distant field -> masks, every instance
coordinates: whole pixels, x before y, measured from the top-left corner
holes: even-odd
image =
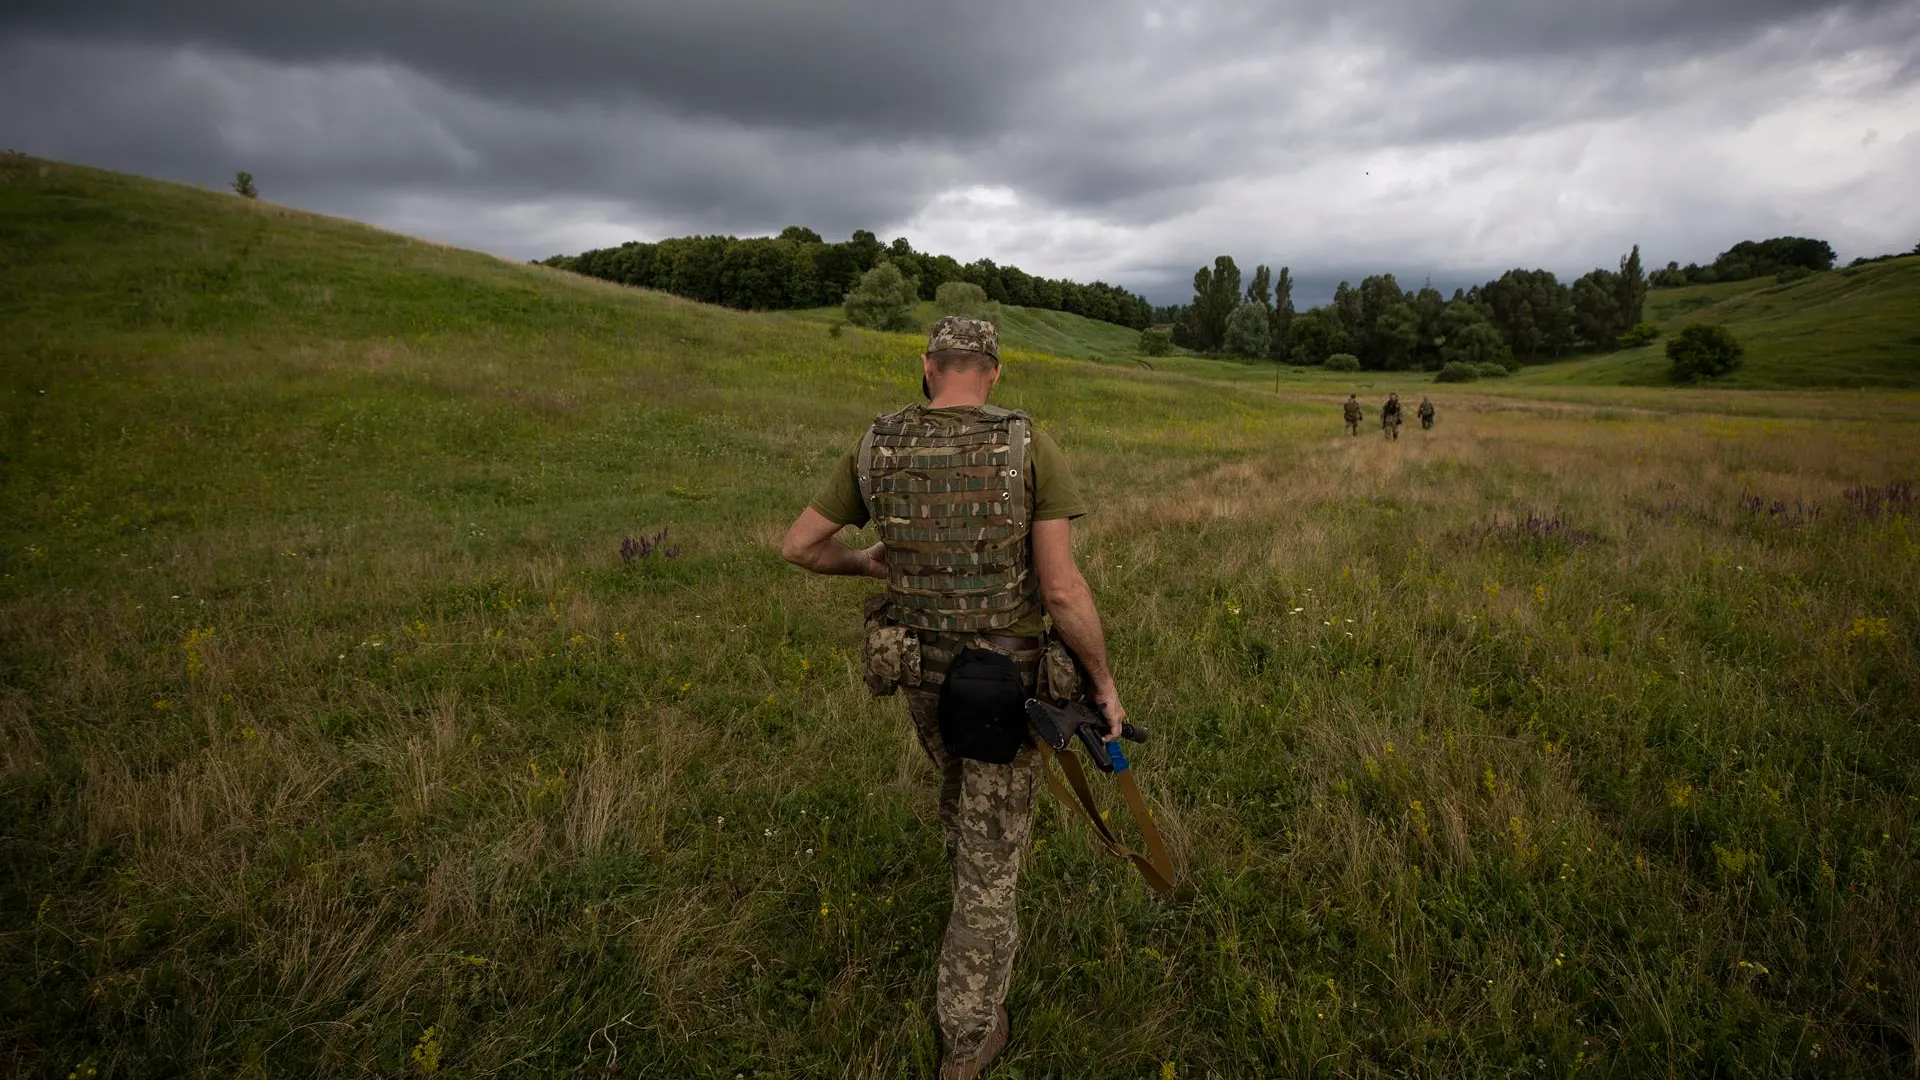
[[[1834,387],[1851,388],[1920,388],[1920,256],[1819,273],[1788,284],[1773,284],[1771,279],[1649,292],[1647,312],[1668,335],[1694,322],[1727,324],[1747,349],[1744,368],[1718,384],[1746,388]],[[1665,386],[1669,367],[1662,341],[1646,347],[1583,360],[1531,367],[1519,379],[1532,384]]]
[[[0,764],[0,1075],[46,1077],[929,1077],[933,962],[948,893],[929,774],[895,700],[870,700],[857,673],[857,608],[870,583],[805,577],[778,559],[780,532],[871,415],[917,397],[916,338],[722,310],[202,191],[14,157],[0,172]],[[1103,366],[1012,347],[1000,401],[1031,410],[1065,448],[1095,512],[1074,526],[1078,553],[1105,616],[1128,709],[1156,734],[1134,757],[1156,819],[1185,868],[1177,896],[1159,901],[1056,806],[1044,805],[1021,889],[1024,939],[1001,1078],[1520,1077],[1902,1077],[1920,1069],[1920,541],[1910,483],[1920,476],[1920,411],[1911,395],[1476,384],[1465,392],[1391,375],[1323,375],[1193,358]],[[1347,385],[1437,394],[1441,424],[1398,441],[1341,435],[1334,403]],[[661,538],[647,558],[622,559],[624,538]]]

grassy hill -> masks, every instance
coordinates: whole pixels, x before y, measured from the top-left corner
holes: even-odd
[[[856,669],[860,581],[807,578],[778,559],[781,531],[873,413],[917,397],[916,340],[702,306],[219,194],[12,156],[0,172],[0,1034],[0,1074],[26,1076],[930,1076],[932,964],[948,898],[930,774],[894,699],[869,699]],[[1839,395],[1686,395],[1630,390],[1631,410],[1451,392],[1434,432],[1350,439],[1319,400],[1190,374],[1093,364],[1011,349],[1002,391],[1063,443],[1093,512],[1073,526],[1132,717],[1156,733],[1134,756],[1145,793],[1183,868],[1180,893],[1162,902],[1048,803],[1021,883],[1024,944],[1009,1003],[1015,1039],[995,1077],[1911,1075],[1920,941],[1920,762],[1920,568],[1911,521],[1920,429],[1910,412],[1859,418]]]
[[[1769,279],[1651,291],[1646,315],[1669,335],[1692,323],[1726,324],[1746,347],[1745,367],[1721,384],[1749,388],[1824,387],[1920,387],[1920,256],[1819,273],[1780,285]],[[1669,379],[1663,341],[1646,347],[1575,362],[1540,366],[1523,372],[1520,380],[1543,384],[1580,385],[1664,385]]]
[[[1118,325],[1063,312],[1012,305],[1001,305],[997,325],[1003,347],[1067,357],[1131,362],[1141,357],[1138,348],[1139,332]],[[845,321],[839,307],[826,307],[790,313],[792,317],[811,322],[830,324]],[[916,317],[917,321],[928,326],[939,316],[932,302],[921,302]]]

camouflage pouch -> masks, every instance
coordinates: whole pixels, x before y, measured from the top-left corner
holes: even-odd
[[[1078,660],[1064,642],[1057,640],[1048,641],[1040,660],[1038,678],[1038,696],[1051,701],[1077,700],[1083,695],[1084,684]]]
[[[862,666],[864,679],[872,696],[891,696],[901,686],[918,686],[921,681],[921,658],[918,638],[906,627],[895,624],[890,620],[886,593],[869,596],[865,604],[865,631],[862,643]]]

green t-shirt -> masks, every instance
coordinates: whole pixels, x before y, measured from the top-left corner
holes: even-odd
[[[1032,521],[1078,518],[1087,512],[1087,507],[1078,490],[1063,452],[1049,436],[1034,428],[1029,450],[1026,480]],[[859,487],[857,458],[859,445],[859,439],[837,462],[810,503],[810,507],[837,525],[863,527],[871,520]],[[1045,628],[1043,615],[1009,626],[1005,632],[1019,637],[1038,634]],[[953,407],[928,411],[942,414],[966,411],[968,407]]]

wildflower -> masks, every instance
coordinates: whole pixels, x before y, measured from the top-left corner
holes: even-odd
[[[586,641],[584,635],[576,633],[568,638],[568,645],[575,648],[583,646]]]
[[[622,631],[615,631],[612,636],[613,640],[618,644],[624,645],[628,639]]]
[[[1692,800],[1694,789],[1691,784],[1685,784],[1678,782],[1672,782],[1668,786],[1669,807],[1679,808],[1687,806]]]
[[[175,707],[172,701],[165,699],[160,699],[153,702],[153,709],[160,712],[170,711]]]
[[[215,633],[215,628],[209,627],[204,629],[191,629],[182,647],[186,657],[186,670],[190,679],[196,679],[205,673],[206,668],[203,650],[206,643]]]

